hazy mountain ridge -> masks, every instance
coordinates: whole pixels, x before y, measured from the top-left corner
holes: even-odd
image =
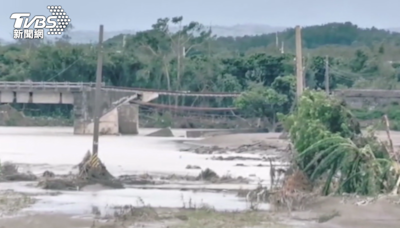
[[[286,29],[285,27],[279,27],[266,25],[256,24],[238,24],[240,25],[228,26],[211,26],[213,33],[218,36],[234,36],[232,37],[241,36],[252,36],[257,35],[268,34],[277,32],[282,31]],[[74,30],[70,32],[71,42],[76,43],[96,43],[98,40],[98,31],[80,30]],[[133,34],[137,31],[135,30],[106,31],[108,30],[105,27],[104,37],[104,41],[118,35],[123,34]],[[9,40],[0,38],[0,44],[5,44],[13,41]],[[388,30],[400,33],[400,28],[389,28]],[[171,28],[171,31],[176,31],[178,28]]]
[[[85,31],[75,30],[77,31],[72,31],[68,34],[71,38],[71,42],[76,43],[97,43],[99,38],[99,32],[97,31]],[[137,31],[131,30],[122,30],[120,31],[104,31],[104,40],[106,40],[118,35],[123,34],[133,34]]]
[[[276,27],[267,25],[263,25],[243,24],[244,25],[226,26],[211,26],[213,33],[218,36],[241,36],[250,35],[248,36],[256,35],[267,34],[285,30],[285,27]],[[76,31],[70,31],[71,41],[75,43],[84,43],[97,42],[98,38],[98,31],[82,31],[76,30]],[[105,40],[113,37],[120,34],[133,34],[137,31],[133,30],[110,31],[108,32],[105,27],[104,38]],[[171,28],[172,32],[177,29]]]
[[[256,24],[239,24],[241,25],[227,26],[211,26],[213,33],[218,36],[234,36],[232,37],[241,36],[251,36],[274,33],[285,30],[287,27],[279,27],[266,25]],[[98,38],[98,31],[82,31],[76,30],[78,31],[71,31],[72,42],[77,43],[84,43],[97,42]],[[113,31],[108,32],[105,30],[104,36],[105,40],[113,37],[120,34],[133,34],[137,31],[133,30],[129,30]],[[400,32],[400,28],[389,28],[388,30],[396,32]],[[176,28],[171,28],[171,31],[176,31]]]
[[[400,27],[398,28],[391,28],[388,30],[395,32],[399,32],[400,34]]]

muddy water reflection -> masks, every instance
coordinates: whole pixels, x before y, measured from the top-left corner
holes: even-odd
[[[56,191],[43,190],[27,186],[28,182],[23,182],[15,183],[0,183],[0,190],[12,189],[17,192],[26,193],[39,200],[34,205],[23,210],[29,212],[40,212],[63,213],[76,215],[77,214],[82,215],[91,213],[93,207],[97,207],[103,214],[111,213],[113,207],[129,205],[136,206],[141,206],[164,207],[178,208],[183,206],[188,207],[197,207],[206,206],[215,208],[217,210],[246,210],[250,206],[245,202],[237,198],[234,194],[224,194],[205,192],[179,191],[177,190],[160,190],[154,189],[148,190],[138,189],[104,190],[95,192],[71,191],[62,191],[55,195],[51,195],[51,193],[56,193]],[[268,209],[268,205],[260,205],[260,209]]]
[[[74,194],[65,194],[55,197],[43,196],[39,197],[40,201],[33,207],[29,210],[47,212],[56,212],[76,214],[76,213],[81,214],[90,213],[92,207],[96,206],[105,214],[106,210],[113,206],[122,206],[126,205],[139,206],[143,206],[142,200],[146,205],[150,205],[153,207],[183,207],[184,205],[189,208],[189,202],[191,202],[192,207],[199,207],[203,205],[208,205],[213,207],[218,210],[244,210],[248,208],[244,201],[240,201],[233,195],[225,195],[213,193],[204,193],[182,192],[175,190],[168,190],[170,191],[161,190],[122,189],[124,190],[107,190],[94,193],[82,192],[78,192]]]

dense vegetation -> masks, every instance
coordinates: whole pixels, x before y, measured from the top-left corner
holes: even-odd
[[[105,42],[103,75],[106,83],[110,85],[149,88],[155,89],[188,91],[245,92],[239,99],[207,99],[163,97],[156,102],[174,105],[228,107],[236,105],[244,116],[264,117],[271,122],[276,121],[276,112],[288,113],[293,105],[294,95],[293,91],[295,82],[293,76],[295,72],[294,55],[294,28],[280,33],[257,36],[231,37],[214,37],[211,30],[196,22],[184,23],[182,17],[160,19],[147,31],[140,32],[134,35],[119,35]],[[325,57],[329,56],[330,89],[347,87],[393,89],[398,88],[400,84],[400,34],[377,29],[362,29],[350,23],[333,23],[308,27],[302,29],[304,61],[307,87],[315,89],[324,89]],[[73,44],[69,42],[70,38],[67,32],[55,42],[42,42],[35,40],[26,40],[0,47],[0,80],[19,81],[29,80],[36,81],[80,81],[87,82],[94,81],[96,68],[97,50],[93,44]],[[59,110],[58,115],[70,115],[70,107],[59,107],[53,105],[40,108],[40,115],[50,115]],[[170,26],[179,27],[178,32],[170,32]],[[366,113],[361,111],[360,117]]]
[[[387,144],[377,140],[372,131],[362,134],[360,126],[344,103],[332,97],[328,97],[325,93],[316,91],[305,91],[299,102],[296,110],[289,115],[281,116],[285,127],[288,131],[295,150],[294,162],[307,176],[315,184],[322,185],[322,194],[339,193],[377,194],[393,192],[398,193],[396,183],[399,176],[399,154],[394,149],[391,143]]]

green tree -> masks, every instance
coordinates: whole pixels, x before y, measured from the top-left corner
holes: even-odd
[[[294,28],[278,33],[279,40],[285,43],[285,54],[278,50],[275,43],[275,33],[257,36],[229,37],[215,37],[210,29],[197,22],[185,23],[182,17],[172,18],[160,18],[149,30],[139,32],[133,35],[121,34],[105,41],[104,50],[103,79],[109,85],[138,87],[165,90],[178,90],[196,92],[244,92],[255,89],[249,85],[258,84],[279,94],[287,96],[288,101],[283,106],[284,113],[291,109],[294,98],[294,91],[288,89],[294,85],[294,78],[287,76],[295,74],[294,49]],[[400,34],[372,28],[368,29],[360,28],[350,23],[332,23],[324,25],[310,26],[302,28],[304,48],[305,69],[308,88],[325,89],[325,56],[329,56],[330,89],[355,87],[360,88],[399,89],[399,71],[395,63],[400,62],[400,53],[397,51],[400,43]],[[72,25],[64,36],[53,42],[25,41],[0,46],[0,79],[18,81],[30,80],[35,81],[72,81],[93,82],[96,74],[97,47],[92,44],[77,44],[73,42]],[[162,104],[169,104],[191,106],[229,107],[235,106],[233,98],[176,97],[160,96],[156,101]],[[49,115],[51,109],[41,105],[40,110]]]
[[[295,81],[293,76],[281,76],[276,78],[270,87],[266,87],[261,83],[256,84],[250,83],[249,90],[241,94],[235,101],[236,106],[245,116],[258,118],[258,127],[263,127],[272,132],[276,131],[279,124],[277,117],[279,113],[288,113],[293,103],[295,95],[294,90]]]

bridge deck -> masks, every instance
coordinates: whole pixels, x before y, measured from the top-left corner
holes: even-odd
[[[90,91],[95,89],[95,83],[75,82],[18,82],[0,81],[0,90],[15,91],[42,91],[44,90],[49,91]],[[102,85],[102,90],[107,91],[113,91],[128,92],[134,94],[153,93],[157,93],[158,95],[181,96],[206,97],[238,97],[241,93],[205,92],[175,91],[160,90],[154,89],[135,88],[129,87],[106,86],[104,82]],[[336,90],[332,92],[338,96],[353,97],[388,97],[395,98],[400,97],[400,90],[386,90],[364,89],[344,89],[342,90]]]
[[[76,83],[72,82],[9,82],[1,81],[0,84],[0,90],[4,90],[23,91],[33,91],[37,90],[44,91],[42,90],[55,91],[76,91],[85,90],[88,88],[94,88],[95,84],[96,83],[86,83],[80,82]]]
[[[73,82],[16,82],[0,81],[0,90],[15,91],[44,91],[42,90],[51,91],[89,91],[95,89],[95,83]],[[102,90],[107,91],[117,91],[134,93],[138,94],[149,93],[156,93],[160,95],[183,96],[191,96],[214,97],[236,97],[240,95],[240,93],[222,93],[208,92],[202,93],[183,91],[173,91],[161,90],[147,89],[127,87],[105,86],[105,83],[102,84]]]

